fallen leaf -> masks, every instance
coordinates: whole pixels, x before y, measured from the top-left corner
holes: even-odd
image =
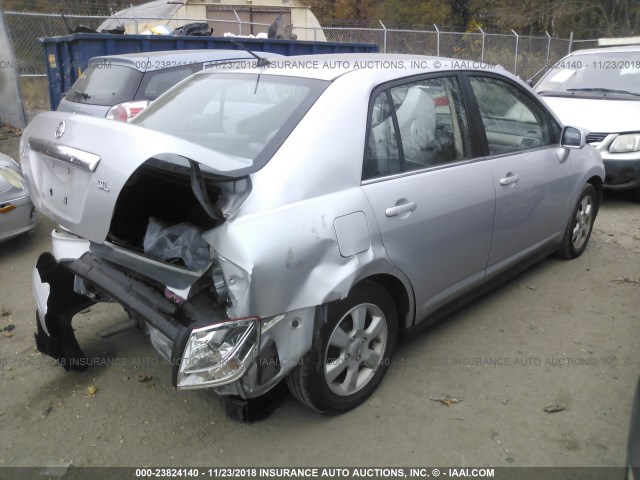
[[[87,387],[87,389],[88,395],[91,397],[95,396],[95,395],[98,390],[97,386],[91,385]]]
[[[11,315],[11,310],[3,308],[1,314],[2,317],[9,316]]]
[[[11,333],[6,331],[4,331],[3,330],[2,335],[5,337],[9,338],[14,336],[15,335]]]
[[[153,379],[154,377],[151,375],[138,375],[137,377],[137,381],[141,383],[149,381]]]
[[[552,413],[561,411],[566,410],[566,406],[562,403],[553,403],[555,404],[550,404],[544,407],[544,411],[548,413]]]
[[[434,396],[430,397],[430,400],[437,401],[438,401],[450,407],[452,404],[461,402],[463,399],[463,397],[452,396],[446,395],[442,395],[440,396]]]
[[[9,324],[3,328],[4,331],[8,331],[9,332],[15,329],[15,325],[13,324]]]
[[[618,283],[622,284],[623,283],[640,284],[640,280],[633,279],[627,278],[620,278],[610,281],[613,283]]]

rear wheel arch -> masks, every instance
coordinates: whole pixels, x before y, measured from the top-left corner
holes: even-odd
[[[399,328],[401,331],[413,325],[414,321],[415,311],[413,299],[413,293],[408,291],[406,286],[401,280],[394,276],[389,274],[376,274],[362,279],[353,286],[352,289],[364,282],[374,282],[378,284],[388,292],[392,299],[396,308],[396,313],[399,320]]]
[[[391,363],[391,359],[398,336],[399,324],[397,306],[389,290],[377,282],[368,277],[354,284],[345,298],[321,305],[317,311],[316,326],[312,348],[288,375],[286,379],[290,391],[302,403],[319,412],[330,415],[344,412],[364,402],[376,389]]]

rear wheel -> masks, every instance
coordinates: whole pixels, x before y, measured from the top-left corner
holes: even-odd
[[[557,253],[564,258],[571,259],[579,257],[583,252],[587,246],[598,210],[598,198],[596,190],[591,184],[587,184],[583,189],[566,230],[561,247]]]
[[[327,414],[341,413],[355,407],[367,399],[377,387],[387,370],[397,337],[398,325],[395,306],[387,291],[375,282],[364,282],[355,288],[346,299],[330,304],[319,335],[310,351],[287,378],[288,387],[296,398],[314,410]]]

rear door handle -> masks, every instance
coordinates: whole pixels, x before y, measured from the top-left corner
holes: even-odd
[[[500,185],[503,186],[507,186],[518,182],[520,176],[516,175],[509,175],[506,177],[501,179],[500,181]]]
[[[417,206],[415,202],[410,202],[395,206],[386,208],[385,213],[386,217],[391,217],[401,215],[415,210]]]

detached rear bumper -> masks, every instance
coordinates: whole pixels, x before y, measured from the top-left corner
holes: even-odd
[[[166,298],[163,284],[107,261],[88,251],[78,259],[58,262],[51,253],[41,254],[33,274],[33,288],[38,307],[36,341],[38,350],[56,359],[66,370],[84,370],[90,363],[78,344],[71,324],[73,316],[97,302],[114,301],[121,304],[131,315],[147,327],[152,344],[172,367],[172,384],[178,388],[213,388],[218,394],[254,398],[267,392],[283,379],[311,348],[317,311],[315,307],[289,312],[262,320],[256,317],[229,319],[223,308],[216,303],[209,288],[204,288],[182,303],[175,303]]]
[[[71,326],[71,320],[75,314],[95,303],[87,297],[78,294],[73,290],[74,278],[73,274],[58,264],[50,253],[44,253],[39,257],[33,275],[33,289],[37,304],[37,331],[35,335],[36,344],[39,351],[50,356],[55,359],[67,370],[84,370],[87,366],[85,357],[78,344]]]
[[[71,322],[74,315],[98,301],[107,298],[121,304],[131,315],[144,321],[149,328],[152,343],[172,367],[172,384],[184,388],[215,387],[232,383],[239,379],[255,359],[259,336],[259,325],[257,317],[231,322],[215,303],[204,296],[197,296],[181,305],[168,301],[161,292],[140,279],[134,278],[107,262],[87,253],[75,261],[58,263],[50,253],[44,253],[39,257],[33,276],[33,288],[38,307],[36,342],[38,350],[58,360],[63,367],[69,370],[84,370],[88,363],[75,337]],[[207,349],[209,363],[203,363],[203,357],[194,352],[198,347]],[[232,332],[235,336],[231,349],[224,339]],[[205,325],[201,318],[207,318]]]

